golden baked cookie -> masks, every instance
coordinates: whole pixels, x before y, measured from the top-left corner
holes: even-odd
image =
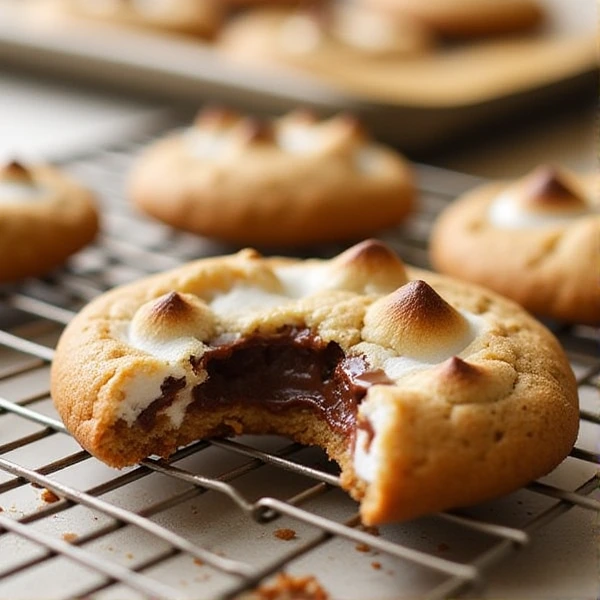
[[[98,216],[92,194],[55,168],[41,165],[26,167],[17,162],[12,162],[0,168],[0,257],[0,282],[14,281],[29,276],[39,275],[62,263],[72,254],[93,240],[98,230]]]
[[[278,7],[259,8],[241,13],[224,27],[218,41],[219,48],[231,56],[243,59],[251,58],[293,65],[324,75],[351,70],[361,73],[374,69],[388,69],[398,62],[430,50],[434,44],[434,38],[429,29],[409,17],[391,17],[380,11],[351,2],[330,4],[309,9]]]
[[[535,0],[362,0],[365,4],[385,10],[391,14],[411,17],[441,35],[458,38],[466,38],[511,33],[528,30],[541,23],[543,16],[542,6]]]
[[[513,490],[553,469],[570,451],[578,430],[577,390],[573,374],[559,344],[547,329],[514,303],[488,291],[429,272],[409,268],[384,244],[368,239],[330,260],[267,258],[248,248],[234,255],[203,259],[109,292],[97,298],[70,322],[58,344],[51,374],[52,397],[68,429],[85,448],[112,467],[131,465],[151,454],[167,457],[181,446],[198,439],[247,433],[284,435],[304,444],[321,446],[340,465],[342,486],[361,502],[361,518],[368,524],[408,519],[432,511],[475,503]]]
[[[203,37],[211,37],[216,33],[222,22],[224,15],[223,7],[220,0],[55,0],[54,9],[76,16],[96,19],[117,24],[141,27],[147,27],[165,31],[188,34]]]
[[[240,8],[245,8],[261,6],[271,6],[275,7],[282,6],[289,6],[300,7],[304,6],[311,7],[328,4],[332,0],[222,0],[226,5],[235,9]]]
[[[129,195],[139,208],[172,226],[235,244],[265,247],[301,246],[314,243],[358,239],[401,222],[411,209],[415,193],[411,166],[397,152],[372,141],[355,118],[344,114],[321,122],[308,112],[298,111],[272,121],[261,121],[221,109],[208,109],[201,113],[192,127],[156,142],[142,154],[133,169],[129,182]]]
[[[516,301],[537,315],[567,322],[600,324],[600,175],[584,177],[554,167],[543,165],[517,181],[490,183],[473,190],[450,205],[440,216],[432,231],[430,248],[432,264],[439,271],[484,285]]]

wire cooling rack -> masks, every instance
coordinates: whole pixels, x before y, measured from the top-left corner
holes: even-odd
[[[195,258],[231,250],[212,242],[176,231],[136,214],[123,199],[124,180],[135,153],[148,139],[68,160],[62,166],[97,192],[103,213],[103,232],[96,244],[80,252],[67,265],[48,276],[3,288],[0,298],[0,600],[88,598],[100,600],[140,598],[189,599],[233,598],[262,584],[277,572],[315,576],[331,598],[342,600],[440,599],[484,592],[490,570],[526,544],[543,527],[571,509],[598,512],[597,442],[600,437],[600,363],[595,330],[582,327],[554,329],[568,354],[578,380],[581,403],[581,432],[574,450],[553,474],[504,498],[459,512],[434,514],[405,524],[366,529],[360,525],[356,504],[340,490],[337,470],[318,449],[306,448],[277,437],[247,437],[199,442],[181,450],[168,461],[149,458],[133,469],[111,470],[84,452],[66,432],[53,407],[49,393],[49,364],[61,329],[86,302],[111,287]],[[472,177],[419,165],[421,207],[406,225],[380,236],[411,263],[427,267],[426,241],[433,217],[447,201],[479,181]],[[321,247],[308,252],[330,257],[342,247]]]

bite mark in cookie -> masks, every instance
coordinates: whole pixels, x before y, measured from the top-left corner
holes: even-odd
[[[576,386],[567,361],[552,334],[512,303],[482,290],[406,266],[384,245],[371,239],[330,260],[265,258],[252,251],[197,261],[175,270],[109,292],[88,305],[68,326],[60,340],[52,368],[52,395],[66,426],[89,451],[113,466],[130,465],[153,453],[167,457],[180,446],[196,440],[225,435],[274,433],[323,448],[340,465],[342,486],[361,502],[361,518],[369,524],[415,517],[426,512],[477,502],[514,489],[553,468],[569,451],[578,427]]]

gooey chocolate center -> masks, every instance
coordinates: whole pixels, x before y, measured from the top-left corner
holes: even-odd
[[[357,409],[370,386],[377,383],[392,384],[381,369],[372,369],[364,356],[347,357],[336,342],[327,342],[307,329],[286,328],[275,334],[254,336],[233,340],[214,340],[201,358],[191,359],[195,371],[207,370],[208,378],[192,389],[193,401],[187,411],[208,411],[228,407],[252,407],[274,413],[302,410],[309,411],[326,420],[329,427],[344,435],[352,434],[356,426]],[[171,404],[184,381],[172,379],[163,385],[161,398],[156,399],[140,416],[139,423],[147,427],[153,422],[158,412]]]
[[[350,433],[355,425],[357,409],[369,386],[379,380],[387,379],[383,373],[371,370],[364,356],[347,357],[336,342],[326,342],[309,331],[289,328],[275,335],[264,336],[258,335],[228,343],[215,345],[203,355],[195,367],[209,372],[207,380],[193,389],[194,402],[190,408],[207,409],[226,406],[246,406],[253,405],[275,413],[297,409],[312,411],[326,420],[329,426],[344,434]]]

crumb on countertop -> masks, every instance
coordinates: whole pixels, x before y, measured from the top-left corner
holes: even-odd
[[[288,541],[296,538],[296,531],[292,529],[288,528],[280,528],[274,531],[274,536],[282,540]]]
[[[241,596],[248,600],[329,600],[329,595],[322,587],[314,576],[294,576],[283,573],[279,573],[272,583],[262,585],[248,596]]]
[[[56,502],[60,500],[60,497],[52,491],[48,489],[43,489],[41,496],[42,500],[47,503],[52,503]]]

